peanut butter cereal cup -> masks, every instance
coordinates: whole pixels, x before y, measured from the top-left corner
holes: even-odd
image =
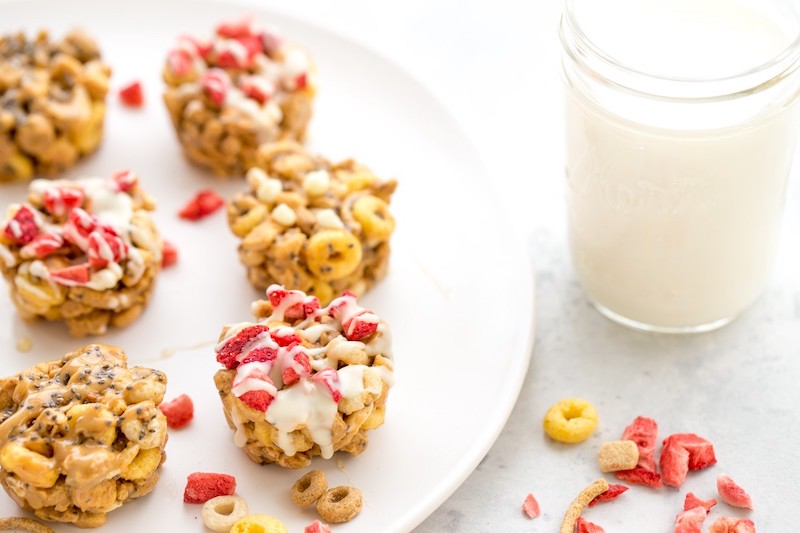
[[[95,151],[102,140],[105,105],[111,71],[110,67],[101,61],[99,49],[95,41],[81,31],[73,30],[60,41],[52,41],[44,30],[30,39],[23,33],[0,35],[0,181],[26,181],[35,176],[54,176],[73,166],[79,158]]]
[[[330,459],[337,450],[359,455],[368,444],[367,432],[383,424],[388,392],[394,381],[390,331],[386,323],[373,313],[359,306],[354,295],[349,292],[335,299],[326,307],[321,307],[318,298],[274,285],[267,289],[268,300],[254,302],[253,309],[257,322],[236,324],[223,328],[216,350],[217,360],[226,367],[217,372],[214,378],[229,426],[235,431],[234,441],[255,463],[276,463],[284,467],[299,468],[307,466],[315,455]]]
[[[74,337],[104,334],[109,326],[123,327],[134,321],[141,313],[152,293],[162,260],[162,242],[150,214],[156,204],[139,186],[138,177],[131,171],[121,171],[110,179],[88,178],[68,181],[39,179],[31,182],[27,203],[10,205],[0,229],[0,269],[9,285],[12,300],[23,319],[63,320]]]
[[[260,144],[284,139],[303,140],[311,114],[316,82],[315,69],[309,54],[300,46],[288,42],[273,28],[262,27],[247,19],[217,25],[213,36],[208,40],[187,36],[180,37],[176,46],[168,54],[163,71],[163,78],[167,86],[164,95],[164,100],[185,155],[192,162],[209,168],[218,176],[240,176],[255,163],[256,150]]]
[[[240,261],[245,265],[249,281],[257,288],[264,289],[274,283],[315,295],[324,306],[335,296],[347,290],[360,296],[386,275],[390,252],[390,239],[395,227],[395,221],[389,210],[390,199],[397,185],[394,179],[382,180],[366,167],[352,160],[334,163],[312,154],[296,143],[288,141],[261,146],[257,154],[258,165],[247,172],[248,190],[237,195],[228,206],[228,221],[232,232],[242,239],[238,248]]]
[[[163,398],[166,386],[166,376],[159,371],[141,367],[128,368],[126,354],[117,347],[95,344],[70,353],[59,360],[39,364],[14,376],[0,380],[0,484],[18,505],[44,520],[71,523],[80,527],[95,527],[104,524],[108,512],[150,492],[158,481],[160,467],[166,457],[164,449],[167,439],[166,420],[158,407]]]

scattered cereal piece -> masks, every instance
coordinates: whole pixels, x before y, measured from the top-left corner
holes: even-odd
[[[159,407],[166,417],[169,428],[177,429],[183,427],[191,421],[193,417],[193,403],[189,395],[183,394],[168,402],[164,402]]]
[[[202,508],[201,517],[205,526],[214,531],[226,533],[230,531],[233,525],[247,515],[248,509],[245,501],[240,497],[233,495],[225,495],[212,498],[204,503]]]
[[[631,484],[647,486],[653,488],[659,488],[662,486],[660,473],[648,470],[643,467],[639,466],[634,469],[616,472],[615,474],[617,478]]]
[[[214,497],[225,495],[233,495],[236,488],[236,482],[235,477],[226,474],[197,472],[189,475],[187,479],[187,484],[184,493],[184,503],[204,503]]]
[[[331,533],[331,529],[327,526],[329,525],[323,523],[318,520],[314,520],[311,524],[305,527],[304,533]]]
[[[566,512],[560,528],[560,533],[574,533],[575,527],[578,519],[584,507],[595,498],[604,492],[608,490],[609,486],[605,479],[600,478],[582,490],[572,502]]]
[[[588,506],[592,507],[598,504],[610,501],[615,499],[628,490],[628,487],[618,484],[609,484],[608,490],[599,495],[589,502]]]
[[[300,507],[307,507],[315,503],[324,494],[328,487],[327,481],[324,473],[319,470],[312,470],[301,477],[293,486],[291,490],[291,498],[294,504]]]
[[[735,507],[739,507],[753,509],[753,505],[751,497],[729,476],[725,474],[720,474],[717,478],[717,489],[723,501]]]
[[[553,405],[545,415],[543,423],[545,432],[556,441],[567,443],[576,443],[586,440],[596,429],[598,422],[598,417],[595,408],[588,402],[580,398],[567,398]]]
[[[682,484],[688,471],[702,469],[715,464],[716,460],[712,443],[694,434],[672,434],[664,440],[660,463],[664,485],[678,487]]]
[[[289,533],[284,524],[275,518],[262,514],[252,514],[244,517],[234,524],[230,530],[230,533]]]
[[[702,525],[706,517],[707,513],[704,507],[698,506],[684,511],[677,515],[674,530],[675,533],[702,533]]]
[[[584,519],[582,517],[578,517],[576,524],[577,528],[576,533],[605,533],[605,530],[600,526]]]
[[[121,102],[126,106],[131,107],[141,107],[144,101],[142,87],[140,82],[134,81],[120,89],[119,94]]]
[[[598,452],[598,461],[601,472],[613,472],[623,470],[629,470],[637,466],[639,458],[639,453],[637,443],[631,440],[623,440],[619,441],[611,441],[602,444]]]
[[[162,250],[162,268],[167,268],[172,266],[177,263],[178,259],[178,251],[174,244],[168,241],[164,240]]]
[[[328,490],[318,500],[316,506],[317,511],[322,519],[326,522],[335,524],[347,522],[351,520],[360,513],[363,504],[361,491],[355,487],[349,486],[339,486]]]
[[[32,346],[32,340],[26,336],[19,339],[16,344],[16,349],[21,352],[26,352],[31,350]]]
[[[54,533],[54,530],[35,519],[19,517],[9,517],[5,518],[0,518],[0,531],[15,530],[21,530],[33,533]]]
[[[179,216],[184,219],[193,221],[201,219],[214,213],[224,205],[224,200],[214,191],[210,189],[203,189],[196,194],[179,212]]]
[[[531,492],[526,497],[522,506],[522,509],[531,519],[539,517],[541,513],[539,504]]]
[[[748,519],[741,519],[722,516],[717,519],[710,527],[708,533],[756,533],[755,523]]]
[[[707,501],[701,500],[691,492],[686,494],[684,506],[684,512],[696,507],[700,506],[704,508],[708,514],[712,507],[717,504],[717,500],[714,497]]]

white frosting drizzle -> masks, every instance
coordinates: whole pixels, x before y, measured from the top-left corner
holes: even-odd
[[[4,263],[7,268],[13,268],[16,263],[16,259],[14,255],[4,244],[0,243],[0,258]]]

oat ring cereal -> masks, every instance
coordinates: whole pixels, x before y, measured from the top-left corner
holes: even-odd
[[[230,533],[289,533],[284,524],[275,518],[264,514],[247,515],[234,524],[230,530]]]
[[[554,440],[565,443],[580,443],[590,437],[597,427],[598,417],[595,408],[587,401],[580,398],[567,398],[556,403],[546,413],[543,422],[544,431]]]
[[[576,523],[581,514],[582,510],[595,498],[608,490],[609,486],[605,479],[600,478],[582,490],[570,505],[561,524],[560,533],[574,533]]]
[[[328,523],[343,523],[351,520],[360,513],[363,503],[361,491],[355,487],[349,486],[340,486],[327,490],[317,502],[316,508],[318,513],[323,520]]]
[[[293,486],[291,492],[291,499],[298,507],[307,507],[315,503],[324,494],[328,487],[328,484],[324,473],[319,470],[312,470],[307,473],[298,480]]]
[[[13,530],[21,530],[33,533],[54,533],[54,530],[38,521],[33,519],[20,517],[9,517],[7,518],[0,518],[0,531]]]
[[[248,511],[246,502],[241,498],[235,495],[229,496],[225,495],[212,498],[206,501],[203,505],[201,513],[201,517],[203,522],[206,527],[214,531],[221,532],[229,532],[234,524],[246,516]]]

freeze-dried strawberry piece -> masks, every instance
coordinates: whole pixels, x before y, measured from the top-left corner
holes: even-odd
[[[688,433],[686,434],[674,434],[667,438],[672,439],[689,452],[689,459],[688,466],[689,470],[696,470],[703,469],[715,464],[717,462],[712,444],[707,440],[695,434]]]
[[[21,248],[20,253],[23,258],[35,257],[41,259],[46,257],[58,250],[64,245],[64,240],[61,234],[56,232],[46,232],[38,235],[30,242]]]
[[[532,519],[539,517],[541,513],[539,504],[531,492],[526,497],[522,505],[522,509],[528,517]]]
[[[141,83],[138,81],[134,81],[120,89],[119,94],[120,100],[125,106],[132,107],[142,107],[144,100]]]
[[[82,206],[85,198],[83,190],[71,187],[52,187],[47,189],[43,192],[42,199],[44,207],[49,213],[55,216],[61,216],[65,215],[73,209]]]
[[[50,277],[54,282],[64,286],[78,286],[85,285],[90,279],[89,263],[83,263],[60,269],[50,271]]]
[[[308,76],[306,72],[297,75],[294,79],[294,90],[303,90],[307,86],[308,80]]]
[[[177,429],[182,427],[192,420],[194,412],[194,407],[191,399],[187,394],[183,394],[168,402],[164,402],[159,405],[160,409],[167,419],[167,423],[170,428]]]
[[[238,398],[252,408],[264,412],[266,411],[273,400],[273,396],[264,390],[254,390],[245,393]]]
[[[683,483],[688,472],[689,456],[689,452],[676,440],[671,436],[665,439],[660,459],[660,465],[663,483],[669,486],[678,487]]]
[[[251,66],[256,55],[264,52],[264,45],[262,39],[256,35],[246,35],[235,38],[244,48],[247,52],[248,66]]]
[[[628,490],[628,487],[618,484],[609,484],[609,487],[606,491],[599,495],[589,502],[588,506],[592,507],[599,503],[610,501],[616,498]]]
[[[305,527],[304,533],[331,533],[331,530],[328,525],[323,523],[318,520],[314,520],[311,524]]]
[[[201,219],[215,212],[224,205],[224,200],[214,191],[210,189],[204,189],[200,191],[191,199],[187,203],[179,212],[180,217],[192,221]]]
[[[741,487],[729,476],[725,474],[720,474],[717,478],[717,489],[723,501],[735,507],[739,507],[753,509],[752,499],[746,491]]]
[[[226,97],[230,83],[230,79],[228,75],[224,70],[218,69],[211,69],[202,74],[200,80],[200,84],[204,93],[215,105],[220,106],[224,101]]]
[[[283,371],[282,378],[284,385],[288,386],[297,382],[301,377],[310,375],[311,369],[310,361],[308,355],[303,351],[297,349],[297,353],[293,357],[294,365],[286,367]]]
[[[87,257],[91,267],[98,270],[104,268],[112,263],[118,264],[128,256],[128,245],[119,237],[102,230],[95,230],[88,235],[88,242]]]
[[[130,170],[122,170],[112,174],[111,180],[114,187],[118,192],[130,193],[137,184],[139,179],[137,174]]]
[[[709,528],[708,533],[756,533],[755,525],[753,521],[748,519],[730,518],[732,517],[722,516],[717,519]]]
[[[265,53],[270,57],[274,57],[278,50],[283,46],[284,40],[283,36],[274,28],[267,28],[260,31],[259,35],[262,41]]]
[[[192,57],[188,51],[181,49],[173,49],[168,53],[167,60],[168,66],[172,73],[178,76],[184,76],[188,74],[192,71],[193,67]]]
[[[271,336],[274,341],[281,347],[289,347],[293,344],[300,343],[301,339],[295,333],[291,328],[278,328],[275,330],[271,331]]]
[[[188,476],[184,494],[184,503],[204,503],[214,497],[226,495],[234,495],[236,488],[236,481],[235,477],[230,475],[217,473],[204,473],[199,472],[193,473]]]
[[[245,17],[238,20],[227,21],[218,24],[215,31],[221,37],[234,38],[253,35],[253,26],[252,19],[248,17]]]
[[[75,245],[82,250],[87,251],[89,244],[89,235],[99,227],[98,219],[78,206],[70,211],[63,228],[63,234],[65,239]],[[109,228],[103,228],[114,235],[115,232]]]
[[[705,501],[700,499],[691,492],[688,492],[685,497],[684,507],[684,511],[687,511],[696,507],[703,507],[706,511],[706,513],[709,513],[712,507],[717,504],[717,500],[715,498]]]
[[[10,220],[6,224],[4,228],[3,235],[15,243],[21,245],[25,245],[33,240],[40,230],[36,215],[33,209],[26,205],[21,205]]]
[[[646,469],[642,467],[639,467],[629,470],[615,472],[617,478],[630,484],[647,486],[653,488],[660,488],[662,485],[660,474]]]
[[[322,384],[329,393],[335,402],[338,403],[341,399],[342,395],[338,387],[339,376],[337,371],[331,368],[327,368],[311,376],[310,381],[317,383]]]
[[[248,345],[261,336],[269,335],[269,331],[266,325],[256,324],[245,328],[231,338],[227,339],[221,347],[218,347],[216,360],[228,369],[232,369],[239,366],[237,358],[244,350]],[[258,350],[253,350],[250,355],[254,352],[258,352]]]
[[[239,84],[242,91],[246,96],[255,100],[261,104],[265,103],[275,94],[276,90],[275,84],[270,80],[262,76],[242,76],[239,80]]]
[[[379,320],[375,314],[366,310],[361,314],[354,317],[343,324],[343,329],[347,339],[353,341],[360,341],[377,331]]]
[[[178,251],[174,244],[166,240],[164,240],[162,244],[162,268],[167,268],[172,266],[177,263],[178,259]]]
[[[605,533],[605,530],[600,526],[586,520],[579,516],[576,523],[576,533]]]
[[[624,431],[620,440],[631,440],[636,442],[639,452],[639,457],[638,466],[646,469],[652,472],[656,472],[655,453],[657,441],[657,424],[654,419],[638,416],[634,420]]]
[[[688,510],[686,510],[677,515],[674,530],[675,533],[702,533],[702,525],[706,517],[707,513],[704,507],[698,506]]]

